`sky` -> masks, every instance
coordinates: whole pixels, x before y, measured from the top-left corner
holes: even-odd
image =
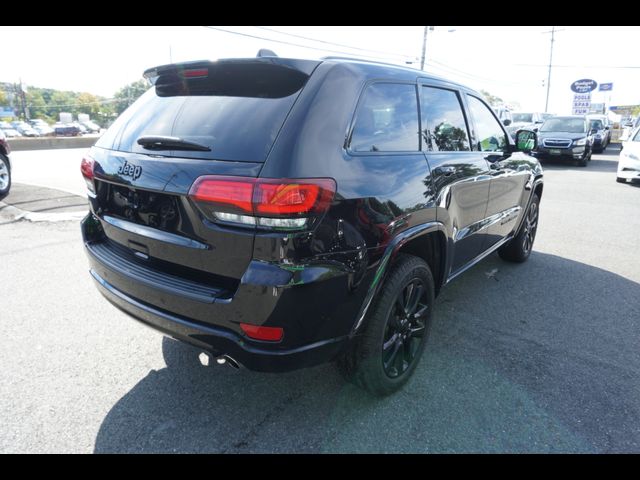
[[[0,27],[0,38],[21,38],[10,48],[3,48],[0,75],[0,82],[17,82],[20,78],[26,85],[87,92],[109,97],[122,86],[138,79],[146,68],[162,64],[191,60],[236,57],[254,57],[260,48],[269,48],[282,57],[319,59],[324,56],[352,56],[398,64],[413,62],[412,66],[419,68],[424,26],[383,27],[351,26],[330,27],[312,26],[287,26],[253,27],[249,26],[131,27]],[[550,26],[482,26],[436,26],[428,31],[425,71],[443,76],[478,90],[483,89],[510,102],[523,111],[544,111],[550,47]],[[640,104],[640,58],[634,54],[640,32],[640,27],[597,27],[557,26],[553,52],[553,64],[548,112],[559,114],[570,114],[572,98],[571,82],[588,77],[600,83],[614,82],[612,93],[594,92],[592,101],[617,105]],[[51,43],[70,47],[50,49]]]

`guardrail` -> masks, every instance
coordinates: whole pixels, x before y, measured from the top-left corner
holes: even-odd
[[[12,138],[7,140],[12,151],[37,150],[56,149],[88,148],[94,145],[96,141],[100,138],[98,135],[86,135],[88,136],[66,137],[58,137]]]

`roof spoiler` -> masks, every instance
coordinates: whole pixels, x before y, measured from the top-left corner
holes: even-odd
[[[158,66],[145,71],[143,76],[155,86],[155,93],[160,97],[181,96],[227,96],[273,98],[281,98],[292,94],[304,86],[310,75],[320,62],[308,60],[285,59],[278,57],[262,57],[243,59],[227,59],[215,61],[200,61]]]

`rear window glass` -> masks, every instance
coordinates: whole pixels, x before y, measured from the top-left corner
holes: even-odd
[[[212,95],[207,95],[202,91],[187,93],[179,91],[171,92],[168,97],[164,91],[158,96],[155,87],[151,88],[115,121],[113,125],[101,138],[96,146],[120,151],[167,156],[237,161],[263,162],[295,101],[304,82],[299,82],[295,91],[286,91],[286,96],[268,97],[262,92],[256,97],[249,96],[246,88],[241,92],[232,92],[244,96],[220,95],[219,90]],[[211,151],[167,150],[147,150],[136,142],[142,136],[166,136],[177,137],[209,147]]]

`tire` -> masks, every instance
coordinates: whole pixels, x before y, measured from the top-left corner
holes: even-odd
[[[7,196],[10,190],[11,186],[11,177],[9,163],[7,157],[0,153],[0,200]]]
[[[588,163],[590,154],[587,154],[586,151],[582,158],[581,157],[578,161],[577,159],[577,165],[581,167],[586,167]]]
[[[518,233],[510,242],[500,248],[498,251],[499,256],[506,261],[521,263],[527,260],[531,253],[537,230],[539,215],[539,206],[540,200],[537,194],[534,193],[533,197],[527,210],[525,217]]]
[[[357,336],[349,350],[338,361],[338,368],[345,378],[376,396],[386,396],[400,389],[412,375],[425,348],[431,324],[435,288],[432,274],[429,267],[425,261],[412,255],[399,254],[382,287],[371,305],[361,332]],[[407,309],[402,310],[402,305],[406,305]]]

